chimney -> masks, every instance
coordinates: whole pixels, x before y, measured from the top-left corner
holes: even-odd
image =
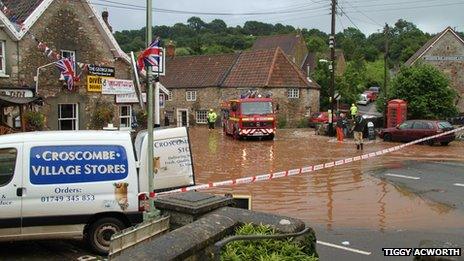
[[[167,57],[172,58],[176,57],[175,56],[175,46],[172,40],[170,40],[166,48],[167,48],[166,53],[167,51]]]
[[[103,20],[107,26],[111,33],[113,31],[111,25],[110,25],[108,20],[109,14],[109,12],[105,10],[105,11],[102,12],[102,16]]]

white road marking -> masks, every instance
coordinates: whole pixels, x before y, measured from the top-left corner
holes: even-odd
[[[459,186],[464,187],[464,184],[458,183],[453,184],[456,186]]]
[[[364,255],[371,255],[371,252],[368,252],[352,248],[347,247],[334,244],[321,241],[317,240],[317,243],[326,246],[336,248],[352,252]]]
[[[386,173],[385,176],[389,176],[401,178],[411,179],[415,180],[419,180],[421,178],[419,177],[409,176],[396,174]]]

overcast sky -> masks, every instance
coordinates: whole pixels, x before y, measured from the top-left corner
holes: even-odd
[[[326,32],[330,32],[330,0],[235,0],[231,1],[225,0],[170,0],[166,1],[152,0],[155,8],[174,10],[178,13],[159,12],[155,11],[153,15],[154,25],[172,25],[179,22],[185,23],[190,16],[198,16],[207,22],[217,18],[224,20],[228,26],[243,25],[244,21],[254,20],[269,23],[281,23],[285,25],[291,25],[298,28],[316,28]],[[339,0],[340,9],[337,18],[337,32],[347,27],[357,27],[367,35],[381,29],[387,21],[392,26],[399,18],[415,23],[421,30],[431,33],[437,33],[448,26],[455,27],[459,31],[464,31],[464,0]],[[110,14],[110,23],[116,31],[128,29],[139,29],[146,25],[145,12],[141,7],[145,8],[147,0],[91,0],[99,11],[108,10]],[[183,14],[176,11],[211,13],[226,13],[232,15],[188,14]],[[243,13],[261,13],[258,15],[247,15]]]

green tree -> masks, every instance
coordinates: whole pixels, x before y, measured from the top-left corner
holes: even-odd
[[[410,67],[402,67],[398,75],[392,81],[388,94],[388,100],[395,99],[402,99],[408,102],[408,117],[415,119],[440,119],[457,115],[457,109],[454,102],[457,94],[449,85],[450,82],[447,76],[433,66],[424,64],[420,64]],[[386,101],[380,98],[377,104],[379,108]]]

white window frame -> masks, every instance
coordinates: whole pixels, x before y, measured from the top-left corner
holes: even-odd
[[[4,41],[0,41],[1,49],[2,47],[2,52],[0,53],[1,57],[1,61],[2,65],[0,69],[0,74],[2,75],[6,75],[6,61],[5,52],[6,42]]]
[[[128,129],[132,129],[132,105],[119,105],[118,107],[119,125],[120,129],[124,129],[124,130]],[[124,127],[122,127],[122,119],[128,119],[128,126]],[[127,107],[128,109],[128,115],[122,115],[122,111],[123,107]]]
[[[61,121],[68,120],[73,120],[74,122],[74,129],[72,130],[79,130],[79,108],[78,103],[61,103],[59,104],[58,105],[58,129],[61,130]],[[73,116],[75,117],[69,118],[62,118],[61,115],[61,106],[63,105],[73,105]]]
[[[166,94],[166,100],[168,101],[172,101],[173,97],[171,96],[173,96],[173,92],[171,90],[167,96]]]
[[[208,111],[206,110],[196,110],[195,113],[195,119],[197,124],[207,124]]]
[[[195,90],[187,90],[186,93],[186,101],[196,101],[197,99],[197,91]]]
[[[292,88],[288,89],[288,98],[291,99],[298,99],[300,96],[300,89],[298,88]]]
[[[72,58],[74,73],[76,70],[76,51],[66,50],[61,50],[60,53],[61,57],[64,58],[65,58],[65,53],[69,53],[70,55],[73,59]],[[68,55],[67,57],[69,57]]]

